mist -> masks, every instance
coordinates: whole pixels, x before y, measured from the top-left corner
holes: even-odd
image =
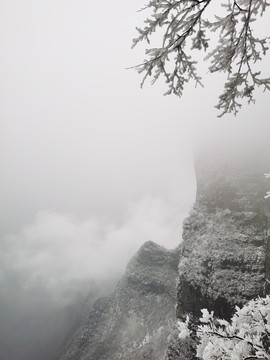
[[[19,286],[26,293],[33,288],[49,294],[54,302],[69,303],[76,295],[79,290],[87,294],[87,283],[94,280],[98,283],[103,283],[109,280],[118,280],[125,268],[127,261],[145,241],[152,240],[167,247],[175,247],[181,240],[181,223],[186,215],[184,206],[181,213],[177,205],[160,199],[148,197],[136,203],[129,204],[125,220],[122,225],[108,224],[103,224],[94,218],[84,221],[73,216],[49,211],[41,211],[36,215],[33,223],[26,226],[19,232],[11,235],[6,235],[2,241],[1,266],[3,272],[9,275],[11,281],[7,281],[8,275],[3,279],[11,284],[13,277],[17,278],[16,290]]]
[[[1,0],[0,5],[1,24],[0,43],[3,55],[0,60],[1,77],[0,94],[1,129],[0,138],[1,183],[0,236],[1,245],[0,264],[0,349],[7,360],[49,359],[76,322],[83,307],[98,296],[110,293],[123,273],[127,263],[145,241],[151,240],[168,248],[175,248],[181,241],[182,222],[187,216],[196,198],[196,183],[193,154],[209,149],[208,154],[222,148],[220,143],[227,143],[237,152],[247,152],[259,147],[269,134],[269,95],[258,92],[256,105],[244,106],[236,119],[232,114],[218,120],[214,106],[224,80],[224,75],[207,77],[204,82],[205,88],[194,89],[194,85],[188,83],[182,99],[161,96],[166,90],[162,83],[140,89],[141,76],[126,68],[140,63],[144,56],[144,49],[130,50],[132,38],[136,36],[135,28],[145,16],[136,12],[145,2],[132,4],[122,0],[92,4],[83,0],[74,2],[61,0],[41,2],[30,0],[24,2]],[[267,59],[261,67],[266,70]],[[52,351],[48,356],[48,346]]]
[[[110,294],[123,273],[127,262],[144,242],[151,239],[166,246],[174,247],[181,239],[181,222],[186,215],[184,203],[181,213],[175,203],[156,198],[147,197],[135,203],[129,204],[124,222],[120,225],[113,223],[105,225],[94,218],[83,221],[71,215],[47,211],[40,211],[35,217],[33,223],[24,226],[20,232],[4,236],[1,242],[1,275],[0,279],[1,293],[0,298],[1,302],[0,329],[2,354],[9,359],[47,359],[54,358],[56,351],[67,335],[78,323],[87,308],[98,297]]]

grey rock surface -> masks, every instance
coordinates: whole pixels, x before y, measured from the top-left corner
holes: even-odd
[[[214,157],[208,157],[206,161],[199,158],[196,162],[197,188],[197,198],[193,209],[184,224],[182,244],[175,250],[168,251],[152,242],[146,242],[130,262],[125,274],[112,295],[98,300],[91,309],[88,318],[66,345],[57,360],[116,360],[120,359],[131,360],[190,360],[196,358],[196,339],[192,336],[184,340],[180,340],[175,326],[176,316],[180,319],[185,319],[188,314],[191,320],[191,328],[195,328],[203,307],[214,311],[216,316],[230,320],[236,304],[240,306],[250,299],[270,293],[270,249],[269,226],[270,202],[265,200],[264,196],[269,187],[263,175],[270,168],[263,159],[257,162],[257,157],[242,159],[234,155],[221,161]]]
[[[207,162],[199,158],[196,164],[197,186],[197,199],[191,214],[185,221],[183,231],[183,241],[181,245],[177,297],[177,317],[183,321],[188,314],[191,320],[190,327],[195,329],[203,308],[214,311],[215,316],[229,320],[234,312],[236,305],[241,306],[250,299],[259,296],[269,294],[270,258],[269,219],[269,208],[270,202],[263,199],[268,185],[263,175],[266,170],[265,161],[235,157],[220,160],[208,157]],[[196,338],[193,333],[190,337],[184,340],[180,340],[172,334],[165,359],[170,360],[187,360],[196,358]]]
[[[179,251],[168,250],[149,241],[143,245],[129,263],[125,274],[113,294],[109,297],[99,299],[94,305],[90,311],[88,318],[66,345],[58,357],[59,360],[114,360],[118,359],[133,360],[143,359],[154,360],[162,360],[167,346],[167,338],[173,327],[175,316],[176,290],[177,267],[179,260]]]
[[[207,308],[214,311],[217,316],[229,319],[236,305],[241,305],[251,298],[265,294],[267,285],[266,276],[266,265],[269,261],[267,253],[269,238],[268,234],[269,224],[269,202],[264,197],[267,187],[267,183],[263,175],[263,165],[252,161],[240,161],[232,158],[230,162],[212,162],[208,159],[207,163],[201,161],[197,162],[196,170],[198,182],[197,193],[197,200],[193,210],[184,225],[179,267],[178,302],[177,312],[179,317],[186,313],[191,313],[196,316],[200,316],[200,309]]]

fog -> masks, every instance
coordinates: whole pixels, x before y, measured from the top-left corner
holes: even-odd
[[[144,57],[143,46],[131,51],[131,39],[136,36],[135,26],[141,23],[144,15],[136,12],[145,2],[130,3],[122,0],[92,4],[88,1],[13,1],[1,0],[0,5],[1,28],[0,39],[2,54],[0,61],[1,77],[0,94],[1,136],[0,239],[1,243],[0,264],[0,350],[7,360],[35,359],[48,351],[48,344],[57,332],[57,318],[62,332],[65,325],[68,329],[89,291],[104,294],[109,293],[122,274],[129,259],[145,241],[152,240],[168,248],[175,248],[181,241],[181,225],[191,208],[196,196],[196,183],[193,160],[194,148],[197,152],[209,145],[211,149],[219,148],[220,142],[229,142],[242,151],[259,146],[262,138],[269,135],[269,94],[258,92],[256,105],[244,106],[237,118],[229,115],[217,120],[216,104],[225,76],[207,76],[204,82],[205,88],[196,88],[188,83],[182,99],[161,96],[165,89],[162,83],[140,89],[140,76],[127,68],[140,62]],[[267,59],[261,68],[266,69]]]

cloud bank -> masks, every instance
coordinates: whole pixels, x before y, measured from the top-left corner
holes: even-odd
[[[32,224],[23,227],[20,232],[5,236],[2,246],[1,259],[1,276],[0,280],[2,287],[7,288],[11,291],[18,291],[22,294],[37,292],[41,292],[55,302],[70,302],[78,292],[86,293],[90,282],[104,283],[118,279],[123,272],[128,260],[145,241],[152,240],[167,247],[174,247],[178,245],[181,239],[181,223],[186,214],[186,205],[179,211],[179,205],[169,200],[149,196],[128,205],[123,224],[103,223],[96,218],[91,218],[87,220],[81,220],[72,215],[46,210],[37,213]],[[5,297],[10,297],[7,291]]]

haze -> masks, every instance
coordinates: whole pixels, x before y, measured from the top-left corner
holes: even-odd
[[[145,2],[109,1],[102,2],[51,0],[45,2],[33,0],[21,1],[0,0],[1,83],[0,87],[1,143],[1,196],[0,313],[0,344],[10,355],[9,360],[21,359],[16,344],[24,331],[26,343],[38,329],[25,326],[37,316],[41,324],[47,314],[74,304],[77,298],[86,296],[93,281],[102,285],[102,293],[108,292],[123,272],[128,260],[145,241],[152,240],[166,247],[174,248],[181,242],[181,224],[194,203],[196,188],[193,160],[193,148],[203,143],[226,141],[234,138],[239,148],[257,146],[262,136],[267,138],[269,131],[269,94],[258,93],[256,105],[245,106],[237,118],[229,116],[217,120],[215,105],[222,86],[223,76],[210,76],[204,79],[205,89],[194,89],[193,84],[189,84],[182,99],[161,96],[165,89],[162,83],[140,89],[140,76],[127,68],[144,60],[144,47],[131,51],[131,39],[137,35],[135,29],[145,16],[136,12]],[[39,340],[45,334],[38,333]]]

